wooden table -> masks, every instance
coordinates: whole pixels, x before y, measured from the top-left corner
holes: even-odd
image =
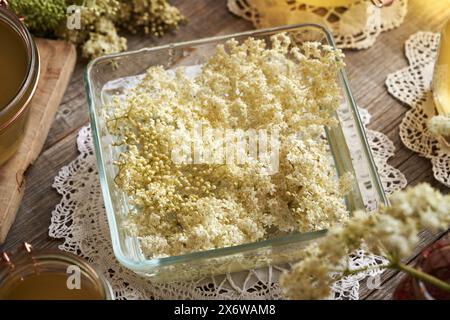
[[[450,8],[443,6],[441,1],[410,0],[409,11],[405,21],[399,28],[380,35],[375,45],[366,51],[346,51],[347,72],[352,90],[358,104],[368,109],[373,116],[370,127],[386,134],[395,144],[397,155],[389,162],[404,173],[410,185],[414,185],[420,182],[427,182],[445,192],[450,191],[438,183],[433,177],[429,160],[421,157],[404,147],[399,138],[398,126],[408,108],[388,94],[384,84],[387,74],[406,66],[406,60],[404,56],[404,42],[412,34],[419,30],[430,31],[437,31],[446,19],[450,17]],[[57,247],[60,242],[48,237],[48,227],[50,223],[51,212],[60,200],[60,196],[52,187],[53,180],[61,168],[77,157],[76,137],[80,128],[88,123],[88,115],[83,83],[83,71],[87,62],[80,58],[51,129],[42,153],[28,172],[26,192],[15,222],[5,243],[0,246],[0,251],[13,249],[24,241],[30,242],[37,248]],[[178,6],[189,22],[181,27],[179,32],[156,39],[144,36],[129,36],[129,45],[130,49],[188,40],[248,30],[253,28],[250,23],[232,15],[226,8],[226,1],[210,0],[193,1],[173,0],[172,3]],[[388,271],[382,275],[382,285],[380,290],[369,290],[362,286],[360,298],[375,299],[389,299],[400,278],[397,273]],[[419,251],[426,246],[444,236],[446,233],[434,234],[422,232],[420,245],[408,262],[413,263]],[[442,5],[432,6],[431,3],[440,3]]]

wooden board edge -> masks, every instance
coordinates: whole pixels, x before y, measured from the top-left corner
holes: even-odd
[[[49,107],[45,109],[45,114],[52,115],[52,120],[46,123],[41,120],[39,124],[39,130],[43,131],[39,138],[33,143],[34,147],[30,149],[30,150],[26,157],[26,169],[16,172],[16,179],[18,188],[12,192],[9,203],[6,205],[6,209],[0,217],[0,244],[4,243],[8,233],[15,219],[16,214],[20,206],[21,201],[23,198],[25,188],[26,172],[40,154],[44,145],[49,131],[66,89],[70,81],[71,76],[75,67],[76,59],[76,49],[74,45],[66,43],[68,54],[61,68],[65,72],[61,72],[60,76],[57,80],[57,86],[51,89],[51,93],[48,100]],[[40,43],[51,43],[56,40],[37,39],[37,45],[40,46]],[[51,68],[51,63],[44,63],[41,65],[45,67],[45,72],[49,72]],[[44,114],[42,118],[43,120],[46,116]]]

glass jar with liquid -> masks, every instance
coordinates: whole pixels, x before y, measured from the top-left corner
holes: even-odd
[[[114,295],[110,286],[106,279],[84,260],[72,254],[59,251],[42,251],[34,252],[29,244],[25,244],[23,248],[18,250],[12,254],[3,253],[0,259],[0,300],[114,300]]]
[[[27,29],[17,16],[8,9],[6,1],[0,0],[0,165],[7,161],[17,150],[24,135],[29,113],[30,101],[35,91],[39,77],[40,64],[38,51],[36,45]]]
[[[450,239],[448,240],[442,240],[435,243],[431,246],[423,251],[419,256],[416,267],[418,270],[433,276],[450,285]],[[450,300],[450,292],[445,291],[430,284],[406,275],[397,287],[392,297],[397,300]]]

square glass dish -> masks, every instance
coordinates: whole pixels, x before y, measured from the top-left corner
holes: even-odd
[[[127,197],[116,185],[114,181],[117,171],[113,163],[120,151],[114,146],[105,122],[105,107],[114,95],[119,95],[134,85],[132,80],[143,74],[151,66],[160,65],[168,70],[183,66],[194,66],[203,64],[213,53],[217,44],[221,44],[232,38],[241,42],[251,37],[268,41],[271,35],[284,32],[288,34],[296,45],[306,41],[318,41],[324,44],[335,46],[331,34],[321,26],[310,24],[302,24],[290,26],[273,28],[179,43],[105,56],[96,59],[89,64],[85,73],[85,79],[91,122],[91,126],[102,190],[111,236],[113,249],[118,261],[128,268],[142,275],[165,281],[197,278],[208,275],[232,272],[295,260],[298,256],[300,249],[308,243],[324,235],[327,230],[320,230],[303,233],[294,233],[252,243],[162,258],[150,259],[146,258],[140,249],[139,240],[129,234],[121,224],[129,212]],[[324,133],[329,147],[330,155],[338,177],[350,171],[356,178],[352,190],[344,199],[349,211],[364,209],[370,211],[387,202],[375,165],[358,111],[347,82],[345,73],[342,69],[336,77],[342,92],[342,103],[335,115],[341,125],[331,128],[325,128]]]

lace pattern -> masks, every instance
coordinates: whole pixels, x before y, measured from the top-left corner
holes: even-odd
[[[210,277],[194,281],[170,283],[155,283],[141,277],[120,265],[115,258],[113,253],[94,155],[90,127],[85,127],[80,130],[77,141],[80,154],[77,159],[61,169],[53,185],[62,196],[61,201],[53,211],[49,233],[51,237],[64,239],[60,249],[74,253],[85,258],[109,279],[118,299],[278,299],[283,297],[277,279],[281,272],[290,266],[271,266],[260,269]],[[387,192],[405,187],[406,180],[402,173],[388,164],[388,159],[393,155],[394,147],[387,137],[377,131],[367,130],[368,138]],[[334,284],[331,299],[359,299],[359,281],[365,277],[377,274],[381,271],[375,269],[355,276],[347,277]],[[353,267],[374,266],[384,262],[381,258],[368,254],[360,249],[349,258]],[[359,109],[365,125],[369,123],[371,115],[364,109]]]
[[[348,7],[318,7],[304,4],[301,0],[287,0],[281,1],[259,0],[228,0],[228,7],[230,11],[236,15],[252,22],[256,28],[261,28],[300,23],[317,23],[325,26],[332,31],[337,46],[341,48],[354,49],[364,49],[373,45],[377,37],[380,33],[397,27],[402,23],[407,12],[407,0],[396,0],[391,6],[380,9],[376,7],[368,0],[364,0],[356,1]]]
[[[450,188],[450,146],[446,145],[429,133],[426,125],[428,120],[436,114],[435,108],[431,91],[431,84],[433,73],[440,37],[438,33],[424,32],[418,32],[411,36],[405,43],[405,51],[409,66],[388,75],[386,82],[387,87],[390,94],[411,108],[406,114],[400,125],[400,137],[405,146],[411,150],[431,160],[434,177],[440,182]]]

